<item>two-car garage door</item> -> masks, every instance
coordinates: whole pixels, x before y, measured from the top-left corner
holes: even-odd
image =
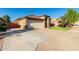
[[[39,28],[44,28],[44,24],[43,21],[35,20],[29,20],[28,23],[28,29]]]

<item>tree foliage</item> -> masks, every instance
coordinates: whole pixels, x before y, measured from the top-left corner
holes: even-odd
[[[1,23],[0,30],[1,31],[6,31],[7,29],[7,27],[5,23],[3,23],[2,25]]]
[[[77,13],[78,15],[77,11],[76,11],[72,9],[68,9],[67,13],[65,14],[65,18],[66,17],[68,22],[71,23],[73,23],[77,21],[78,20]]]
[[[76,22],[77,20],[78,22],[79,14],[77,13],[78,12],[72,9],[68,9],[68,11],[64,14],[65,15],[61,17],[60,16],[62,25],[68,24],[72,24]]]
[[[2,18],[2,19],[4,22],[0,24],[0,31],[6,31],[7,30],[7,26],[10,21],[11,23],[10,18],[8,15],[4,15]]]
[[[67,20],[65,16],[61,16],[60,19],[61,17],[60,23],[61,21],[61,26],[63,26],[63,28],[66,23],[67,25]]]
[[[10,22],[11,22],[10,19],[11,18],[7,15],[5,15],[2,17],[6,24]]]

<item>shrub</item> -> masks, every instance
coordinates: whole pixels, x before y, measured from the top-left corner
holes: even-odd
[[[2,25],[1,23],[0,30],[1,31],[6,31],[7,30],[7,26],[4,22]]]

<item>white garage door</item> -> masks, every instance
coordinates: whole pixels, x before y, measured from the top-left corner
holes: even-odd
[[[29,29],[36,28],[44,28],[44,26],[43,21],[33,20],[31,20],[27,23],[29,23],[28,26]]]

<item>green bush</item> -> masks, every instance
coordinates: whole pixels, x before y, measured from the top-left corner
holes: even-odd
[[[1,31],[6,31],[7,30],[7,26],[4,22],[2,25],[1,23],[0,30]]]

